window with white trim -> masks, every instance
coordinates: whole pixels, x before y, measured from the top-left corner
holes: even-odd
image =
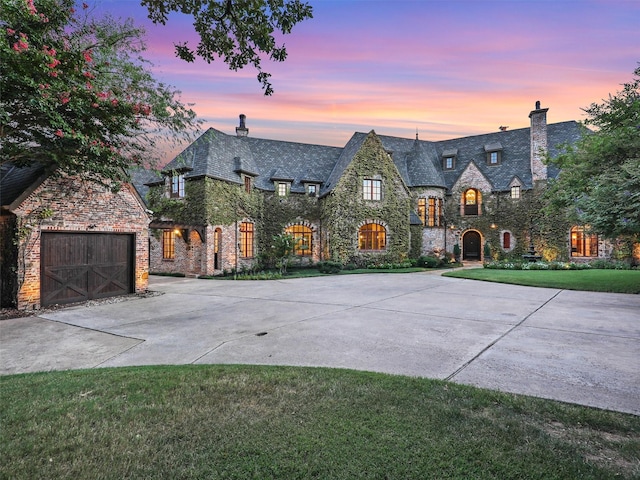
[[[382,181],[377,179],[363,179],[363,200],[381,200],[382,185]]]

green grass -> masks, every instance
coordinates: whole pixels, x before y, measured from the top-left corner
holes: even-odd
[[[531,286],[575,290],[640,294],[640,270],[601,270],[597,269],[587,270],[507,270],[478,268],[478,269],[459,270],[443,273],[444,276],[513,284]]]
[[[176,366],[168,367],[140,367],[0,376],[0,405],[2,413],[0,479],[58,478],[93,479],[152,478],[228,478],[285,479],[330,478],[571,479],[640,478],[640,417],[424,379],[341,370],[311,368],[239,366]]]

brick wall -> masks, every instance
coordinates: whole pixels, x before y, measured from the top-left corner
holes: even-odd
[[[149,219],[132,186],[124,185],[116,194],[97,184],[81,180],[75,177],[63,176],[59,178],[49,177],[29,195],[15,211],[19,225],[25,227],[23,231],[28,232],[21,242],[18,263],[18,281],[20,285],[18,291],[17,305],[19,309],[34,309],[40,307],[40,239],[42,231],[94,232],[107,232],[135,234],[135,292],[145,292],[148,286],[148,229]]]

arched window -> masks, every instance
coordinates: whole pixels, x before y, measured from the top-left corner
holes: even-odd
[[[463,211],[464,215],[480,215],[481,209],[480,207],[482,203],[482,196],[480,191],[472,188],[465,191],[462,195]]]
[[[312,229],[303,225],[293,225],[285,228],[285,234],[293,236],[296,242],[294,249],[294,255],[305,256],[312,256]]]
[[[384,226],[376,223],[368,223],[359,228],[359,250],[384,250],[386,247],[386,230]]]
[[[503,246],[502,244],[503,249],[507,250],[511,249],[511,233],[509,232],[503,232]]]
[[[588,228],[583,226],[574,226],[571,230],[571,257],[598,257],[598,236],[595,234],[588,233]]]

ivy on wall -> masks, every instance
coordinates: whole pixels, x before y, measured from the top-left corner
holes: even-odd
[[[410,244],[409,257],[415,259],[419,258],[422,254],[423,239],[422,234],[424,226],[420,225],[410,225]]]
[[[395,165],[376,134],[372,131],[368,135],[350,164],[345,170],[333,191],[325,199],[322,206],[323,223],[328,226],[328,242],[331,259],[345,263],[366,264],[372,261],[387,262],[401,262],[407,258],[410,250],[410,230],[409,226],[410,198],[406,187]],[[364,221],[382,221],[387,227],[387,247],[383,253],[371,252],[363,253],[358,250],[358,228]],[[382,182],[382,201],[363,200],[362,183],[365,178],[380,178]]]
[[[460,201],[461,193],[471,186],[463,186],[452,193],[445,203],[445,217],[448,225],[454,225],[457,230],[464,231],[470,229],[478,230],[482,233],[484,242],[489,244],[491,254],[494,259],[519,258],[528,251],[532,238],[537,253],[542,255],[547,260],[566,260],[569,256],[567,240],[570,227],[569,221],[562,215],[551,215],[545,212],[546,199],[544,195],[545,189],[545,182],[539,182],[530,190],[523,191],[520,199],[512,199],[509,193],[495,193],[483,192],[482,215],[476,216],[460,216]],[[510,231],[514,237],[515,243],[513,250],[506,252],[502,249],[500,236],[503,231]]]
[[[274,236],[282,234],[287,226],[291,224],[308,223],[319,225],[321,211],[317,197],[300,194],[289,194],[283,197],[271,192],[263,193],[264,207],[262,211],[262,215],[258,222],[257,237],[258,248],[263,261],[269,265],[275,261],[272,251],[273,240]]]
[[[156,219],[166,218],[178,223],[197,225],[229,225],[244,218],[250,218],[255,221],[260,218],[263,206],[263,195],[254,189],[250,194],[244,190],[244,186],[216,180],[206,177],[185,182],[185,199],[166,198],[166,186],[162,185],[152,187],[147,195],[147,199]]]

